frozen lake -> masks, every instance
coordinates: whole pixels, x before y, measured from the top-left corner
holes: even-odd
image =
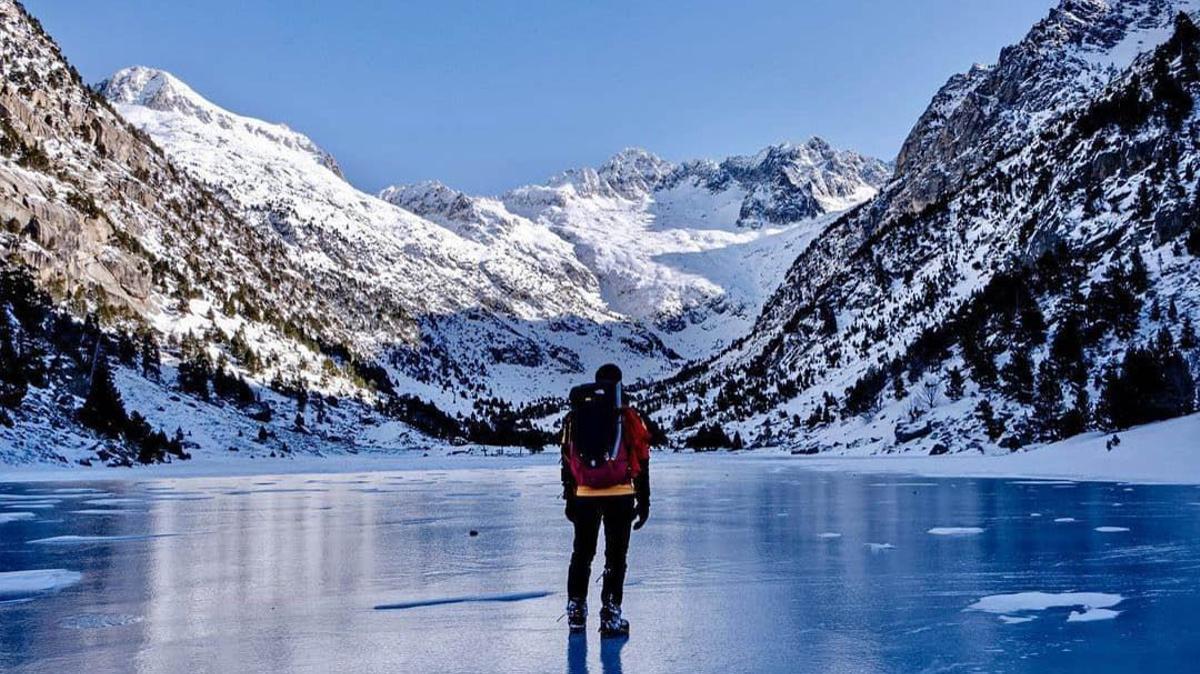
[[[867,671],[1163,671],[1191,669],[1200,654],[1200,488],[1001,479],[937,479],[811,472],[785,460],[671,459],[654,466],[654,507],[649,524],[632,538],[626,608],[633,630],[629,641],[600,644],[594,610],[586,637],[570,640],[561,621],[570,532],[561,512],[556,468],[498,460],[495,469],[74,483],[0,484],[0,670],[21,672],[128,671],[153,672],[614,672]]]

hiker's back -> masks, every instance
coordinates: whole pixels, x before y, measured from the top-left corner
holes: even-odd
[[[571,451],[584,466],[595,468],[617,457],[621,442],[622,391],[620,383],[594,382],[574,387],[570,392],[571,413],[568,440],[571,446]]]

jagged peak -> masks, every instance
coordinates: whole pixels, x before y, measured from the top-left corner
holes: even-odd
[[[94,87],[112,103],[141,106],[157,110],[186,112],[190,114],[223,112],[218,107],[208,101],[177,77],[165,70],[140,65],[121,69]]]
[[[415,183],[393,185],[385,188],[378,193],[378,198],[419,214],[427,211],[438,212],[454,207],[460,207],[464,201],[470,201],[472,197],[459,190],[452,188],[437,180],[426,180]]]
[[[133,66],[119,70],[110,77],[95,85],[94,89],[116,106],[134,106],[162,113],[186,115],[206,124],[214,124],[226,128],[240,128],[251,134],[266,138],[282,146],[311,154],[321,164],[340,177],[344,177],[335,158],[305,135],[281,123],[274,123],[233,113],[213,103],[197,92],[182,80],[166,70],[144,66]]]

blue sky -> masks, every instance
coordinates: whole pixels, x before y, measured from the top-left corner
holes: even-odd
[[[1052,0],[781,0],[726,2],[429,1],[425,2],[172,0],[25,0],[88,81],[97,81],[123,66],[138,64],[169,69],[217,104],[239,113],[290,124],[335,154],[352,183],[372,192],[388,184],[434,178],[470,192],[491,193],[542,179],[572,166],[597,164],[622,147],[639,145],[673,160],[753,152],[768,144],[820,135],[833,144],[892,159],[910,127],[944,79],[976,62],[994,63],[1000,48],[1017,40],[1056,3]]]

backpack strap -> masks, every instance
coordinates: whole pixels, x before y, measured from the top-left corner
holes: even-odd
[[[617,430],[615,440],[612,448],[609,453],[609,462],[616,459],[622,446],[623,438],[624,419],[622,395],[622,386],[618,381],[615,392],[617,412]]]

